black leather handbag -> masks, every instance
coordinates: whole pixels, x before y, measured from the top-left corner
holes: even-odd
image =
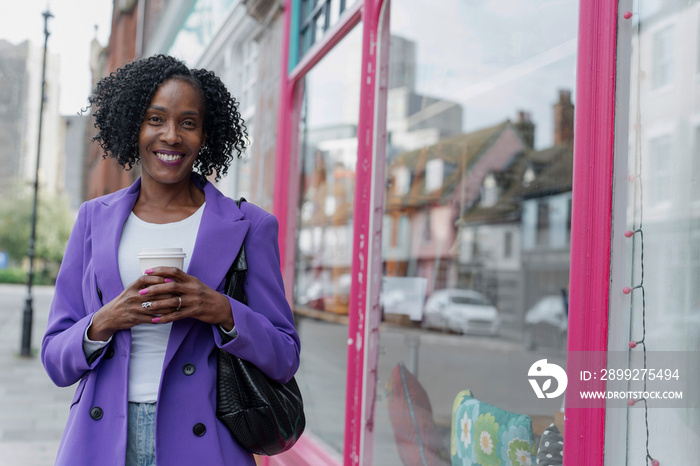
[[[254,454],[271,456],[286,451],[294,445],[303,432],[305,425],[302,395],[294,378],[285,384],[277,383],[269,378],[253,364],[219,348],[218,353],[217,384],[217,417],[228,429],[239,444]],[[226,277],[226,294],[243,303],[247,303],[243,285],[247,269],[245,250],[242,246]],[[235,202],[240,206],[242,199]]]

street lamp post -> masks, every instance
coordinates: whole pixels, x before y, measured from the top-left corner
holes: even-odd
[[[29,269],[27,287],[27,294],[23,316],[23,322],[21,348],[21,356],[27,357],[31,356],[31,336],[33,313],[33,304],[32,289],[34,274],[34,262],[36,233],[38,198],[39,176],[43,114],[45,98],[45,83],[47,48],[48,38],[50,34],[48,28],[48,20],[53,16],[48,9],[42,13],[44,20],[44,33],[45,39],[44,43],[41,87],[42,85],[39,115],[37,150],[32,218],[32,225],[28,251],[29,261]]]

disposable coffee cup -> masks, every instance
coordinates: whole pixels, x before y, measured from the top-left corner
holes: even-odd
[[[161,266],[172,267],[176,267],[182,270],[184,267],[184,261],[186,254],[182,248],[156,248],[152,249],[142,249],[138,255],[141,273],[144,274],[146,270]]]

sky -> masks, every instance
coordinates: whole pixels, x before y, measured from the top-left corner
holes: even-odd
[[[98,25],[97,38],[103,46],[107,44],[111,27],[112,0],[24,0],[20,1],[10,0],[0,0],[0,38],[16,44],[28,39],[39,47],[43,46],[44,38],[44,18],[42,14],[47,8],[55,16],[49,19],[48,26],[49,33],[48,48],[49,52],[60,57],[60,86],[61,90],[59,110],[61,115],[74,115],[87,105],[87,100],[90,90],[90,44],[95,35],[95,25]]]

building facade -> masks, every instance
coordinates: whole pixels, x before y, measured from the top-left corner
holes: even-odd
[[[36,170],[39,118],[39,111],[41,100],[41,90],[43,51],[42,47],[27,41],[15,45],[0,39],[0,119],[2,123],[0,133],[0,192],[6,194],[17,187],[17,182],[27,187],[33,185],[36,177]],[[47,55],[44,112],[39,172],[39,184],[41,192],[54,196],[63,189],[64,184],[60,152],[55,148],[60,147],[62,131],[58,105],[59,97],[58,73],[60,64],[57,57],[50,53]]]

